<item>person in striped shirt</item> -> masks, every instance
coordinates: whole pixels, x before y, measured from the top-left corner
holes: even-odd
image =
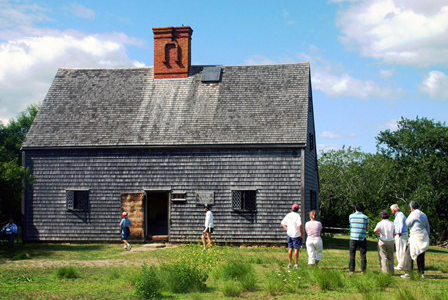
[[[366,273],[367,260],[366,256],[367,250],[367,244],[366,233],[369,226],[369,222],[368,218],[364,213],[364,205],[360,203],[355,205],[355,212],[349,216],[350,230],[350,251],[349,271],[351,275],[355,270],[355,263],[356,251],[359,247],[361,258],[361,268],[362,272]]]

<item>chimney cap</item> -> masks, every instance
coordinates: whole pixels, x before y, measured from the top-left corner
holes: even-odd
[[[172,27],[174,26],[164,27],[153,27],[152,29],[154,34],[158,34],[169,33],[174,31],[179,32],[185,32],[190,34],[191,35],[193,31],[191,27],[190,26],[186,26],[182,25],[184,26]]]

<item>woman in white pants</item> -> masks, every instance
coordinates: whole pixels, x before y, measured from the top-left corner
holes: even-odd
[[[307,236],[306,244],[308,256],[308,264],[317,266],[322,257],[323,243],[322,244],[321,234],[322,226],[321,222],[315,220],[316,215],[316,211],[312,210],[309,214],[310,216],[310,221],[306,222],[305,227],[306,232]]]

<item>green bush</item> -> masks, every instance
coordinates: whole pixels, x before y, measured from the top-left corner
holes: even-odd
[[[162,286],[160,281],[157,275],[157,270],[154,266],[148,267],[143,264],[140,275],[136,278],[135,285],[135,294],[139,297],[145,299],[152,299],[161,297],[161,292]]]
[[[204,270],[185,262],[181,261],[163,265],[160,268],[160,278],[162,281],[165,289],[171,292],[176,293],[187,293],[193,291],[200,291],[205,289],[206,285],[206,280],[208,279],[208,275]]]
[[[393,280],[391,275],[387,274],[379,273],[381,274],[374,275],[372,280],[375,286],[379,291],[383,291],[388,287],[391,285]]]
[[[413,292],[407,289],[397,289],[395,295],[395,299],[398,300],[417,300],[417,298]]]
[[[279,295],[285,293],[286,289],[286,283],[282,275],[282,272],[276,270],[271,272],[266,276],[266,279],[264,287],[264,288],[270,295],[274,296]]]
[[[268,274],[264,283],[264,289],[268,292],[273,296],[286,293],[297,293],[301,291],[308,286],[304,283],[308,277],[308,273],[306,269],[302,270],[293,270],[290,272],[286,272],[283,268],[278,270],[274,270]]]
[[[217,270],[217,277],[223,279],[228,280],[232,279],[236,280],[240,280],[244,278],[246,275],[250,273],[254,273],[254,271],[252,265],[241,260],[229,260],[222,264],[221,264]]]
[[[245,277],[241,278],[241,284],[245,292],[246,291],[256,291],[257,287],[257,283],[256,276],[254,271],[253,271],[243,276]]]
[[[240,282],[233,280],[227,280],[226,282],[225,280],[222,286],[222,291],[225,297],[239,297],[241,293],[243,290],[243,288]]]
[[[314,269],[311,273],[311,275],[314,280],[318,286],[320,290],[325,291],[337,290],[338,289],[344,287],[344,280],[340,271],[327,269],[326,270],[322,269]]]
[[[62,278],[71,279],[75,279],[79,277],[79,275],[76,269],[72,266],[67,266],[65,267],[60,267],[56,270],[56,274],[59,279],[64,279]]]
[[[350,277],[350,283],[357,292],[363,294],[367,294],[373,291],[374,289],[373,285],[368,281],[366,276],[362,275],[363,276],[354,276]]]

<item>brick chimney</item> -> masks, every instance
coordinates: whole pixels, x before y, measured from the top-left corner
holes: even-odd
[[[188,78],[191,61],[191,38],[193,31],[189,26],[182,26],[180,27],[157,27],[153,28],[154,38],[154,79],[177,78]]]

